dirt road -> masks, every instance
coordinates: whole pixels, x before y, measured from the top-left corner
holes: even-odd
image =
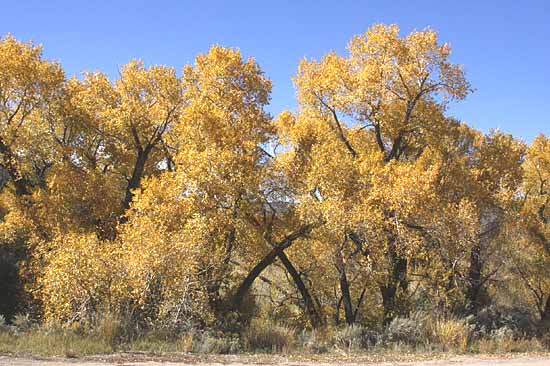
[[[218,366],[273,365],[296,366],[330,366],[334,365],[345,366],[373,365],[388,366],[490,366],[494,365],[501,366],[550,366],[550,356],[505,355],[501,356],[455,356],[434,360],[410,361],[377,361],[366,358],[355,358],[307,360],[274,356],[219,356],[214,358],[191,356],[174,360],[158,358],[118,356],[110,356],[106,358],[94,357],[83,359],[47,359],[25,358],[0,355],[0,365],[5,366],[106,366],[114,365],[121,366],[169,366],[190,364],[200,366]]]

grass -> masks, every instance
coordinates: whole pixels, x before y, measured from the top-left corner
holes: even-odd
[[[292,337],[286,340],[263,338],[268,333],[258,334],[244,340],[233,337],[220,337],[208,334],[202,335],[185,334],[169,339],[148,335],[137,337],[132,340],[113,345],[95,335],[80,334],[76,332],[45,332],[38,329],[22,333],[0,332],[0,353],[20,355],[75,357],[123,352],[142,352],[159,355],[177,353],[216,354],[267,353],[278,354],[307,354],[314,355],[320,352],[312,351],[311,345],[305,346]],[[409,354],[438,353],[445,352],[455,354],[466,353],[497,354],[501,353],[546,352],[547,348],[537,339],[500,339],[486,338],[470,341],[466,347],[462,337],[452,336],[449,343],[426,343],[412,344],[398,343],[378,344],[369,348],[355,347],[341,347],[341,345],[317,344],[316,349],[324,347],[326,354],[359,355],[368,353],[385,354],[398,353]],[[360,345],[359,340],[355,344]]]
[[[72,357],[88,355],[102,354],[106,354],[114,352],[113,347],[106,341],[95,337],[82,335],[70,332],[61,333],[53,332],[53,333],[38,331],[35,330],[16,334],[8,332],[0,332],[0,353],[19,354],[23,354],[52,357],[53,356]]]
[[[477,353],[490,354],[516,353],[531,352],[547,352],[548,348],[537,338],[523,339],[501,338],[483,338],[474,343],[473,347],[475,347],[472,351]]]
[[[264,352],[277,353],[288,353],[296,347],[296,343],[297,338],[295,330],[288,327],[280,325],[267,321],[253,321],[250,327],[245,331],[244,336],[245,349],[251,351],[255,351],[259,350]]]
[[[546,343],[536,338],[517,337],[509,329],[503,328],[499,331],[481,336],[475,336],[471,326],[464,319],[445,318],[429,320],[420,316],[413,319],[397,319],[385,329],[374,330],[359,326],[327,329],[315,332],[301,331],[276,323],[268,319],[256,319],[241,334],[192,330],[177,333],[166,329],[138,333],[117,317],[108,314],[92,327],[85,327],[77,324],[73,327],[63,327],[53,324],[38,325],[21,320],[19,326],[0,326],[0,353],[20,355],[74,357],[111,354],[119,352],[142,352],[155,355],[178,354],[253,354],[316,355],[350,355],[359,356],[369,354],[387,355],[398,354],[449,354],[476,353],[489,354],[531,352],[544,352],[548,350]]]
[[[464,320],[454,319],[439,319],[433,322],[431,332],[431,343],[443,346],[443,351],[448,351],[460,353],[463,353],[467,351],[472,336],[470,327]]]

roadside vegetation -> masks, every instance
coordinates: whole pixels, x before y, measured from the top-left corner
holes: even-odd
[[[180,71],[165,65],[148,66],[136,59],[123,66],[114,80],[101,72],[87,72],[80,78],[66,76],[61,65],[43,58],[41,47],[6,35],[0,42],[0,352],[74,356],[123,351],[217,353],[298,353],[433,352],[474,353],[545,351],[550,341],[550,139],[542,133],[529,144],[501,131],[481,132],[447,114],[449,104],[461,101],[473,91],[462,66],[451,62],[451,49],[431,28],[402,35],[396,25],[375,25],[350,40],[346,56],[329,52],[319,60],[302,59],[295,76],[298,108],[272,117],[267,112],[272,84],[253,58],[244,58],[239,50],[215,45]]]
[[[259,354],[347,356],[407,354],[411,355],[472,354],[543,353],[550,352],[548,340],[537,337],[526,326],[512,323],[494,329],[494,323],[481,325],[473,319],[434,319],[427,314],[419,313],[409,318],[396,318],[388,326],[374,329],[359,325],[313,330],[302,330],[286,325],[281,325],[266,319],[257,320],[238,332],[229,332],[223,329],[154,329],[138,332],[130,325],[111,315],[107,315],[96,324],[86,326],[78,322],[71,326],[48,323],[39,325],[32,323],[27,317],[19,316],[11,326],[3,325],[0,334],[0,352],[18,356],[26,355],[67,357],[72,358],[94,355],[127,352],[161,356],[193,353],[198,354]],[[484,319],[483,322],[492,321],[496,319]]]

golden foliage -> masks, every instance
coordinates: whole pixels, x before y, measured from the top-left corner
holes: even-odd
[[[408,311],[416,291],[432,298],[434,306],[453,311],[476,299],[490,277],[506,266],[532,293],[541,317],[550,294],[547,271],[550,231],[548,215],[550,160],[550,144],[545,136],[538,136],[529,147],[499,130],[483,134],[446,115],[448,102],[462,100],[472,91],[461,66],[451,62],[451,46],[439,41],[436,31],[425,29],[402,36],[397,26],[376,24],[349,42],[346,56],[331,51],[318,60],[301,60],[294,80],[299,108],[281,113],[274,119],[266,112],[272,85],[253,58],[244,58],[237,49],[214,46],[178,73],[171,66],[148,66],[136,59],[124,65],[115,81],[100,72],[87,72],[83,77],[66,79],[60,64],[42,59],[41,47],[18,41],[8,35],[0,40],[0,245],[23,241],[30,255],[19,263],[28,291],[41,300],[45,317],[70,321],[85,319],[100,310],[128,313],[142,321],[195,319],[207,324],[235,309],[233,295],[259,278],[270,284],[269,301],[288,307],[286,314],[318,312],[338,320],[343,307],[347,323],[383,317],[385,322]],[[438,323],[438,335],[462,351],[466,339],[460,323]],[[516,253],[508,264],[503,253]],[[276,278],[261,277],[268,272]]]

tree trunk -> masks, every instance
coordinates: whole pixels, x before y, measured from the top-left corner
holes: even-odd
[[[311,230],[313,226],[311,225],[306,225],[287,236],[280,242],[276,245],[250,270],[248,274],[238,287],[230,300],[230,304],[229,305],[232,310],[237,310],[241,307],[242,301],[250,289],[255,280],[267,267],[273,263],[278,256],[296,240],[301,237],[308,234]]]
[[[31,193],[29,189],[29,184],[27,180],[23,178],[20,178],[13,181],[16,189],[16,195],[19,196],[23,196],[30,195]]]
[[[340,288],[342,293],[344,309],[345,316],[346,322],[350,326],[354,324],[355,320],[352,303],[349,287],[345,271],[345,268],[340,273],[339,279],[340,283]]]
[[[248,292],[252,286],[256,278],[270,265],[274,262],[278,255],[283,249],[279,247],[275,247],[256,264],[249,272],[245,278],[241,283],[235,292],[231,301],[230,307],[234,310],[238,310],[240,307],[245,296]]]
[[[397,303],[397,295],[400,288],[404,291],[406,291],[408,287],[407,274],[408,261],[398,253],[395,247],[395,242],[392,241],[389,246],[387,253],[390,261],[390,271],[386,283],[379,286],[383,302],[384,313],[384,317],[383,321],[384,325],[389,324],[398,314],[399,307]]]
[[[304,283],[300,275],[294,266],[284,252],[285,251],[281,251],[278,256],[288,273],[290,274],[300,293],[304,302],[305,308],[312,327],[314,328],[318,328],[323,325],[323,320],[316,308],[312,297]]]
[[[336,262],[336,266],[339,276],[339,282],[342,298],[342,300],[346,322],[350,326],[354,324],[355,320],[348,279],[346,274],[345,265],[340,250],[335,253]]]
[[[388,325],[392,321],[395,316],[396,308],[395,297],[396,299],[397,286],[394,284],[387,283],[389,284],[379,286],[381,292],[383,304],[383,324]]]
[[[128,182],[123,203],[124,209],[127,210],[130,206],[133,199],[133,193],[132,191],[140,187],[141,180],[143,176],[144,171],[147,160],[152,147],[151,144],[142,150],[140,148],[133,170],[132,175]]]
[[[337,326],[341,325],[340,324],[340,308],[342,301],[342,297],[340,296],[336,304],[335,308],[334,321]]]
[[[480,292],[481,286],[481,278],[482,268],[481,251],[482,249],[480,241],[477,241],[471,250],[470,257],[470,261],[468,273],[466,296],[467,313],[476,315],[479,310],[479,305],[478,297]]]

